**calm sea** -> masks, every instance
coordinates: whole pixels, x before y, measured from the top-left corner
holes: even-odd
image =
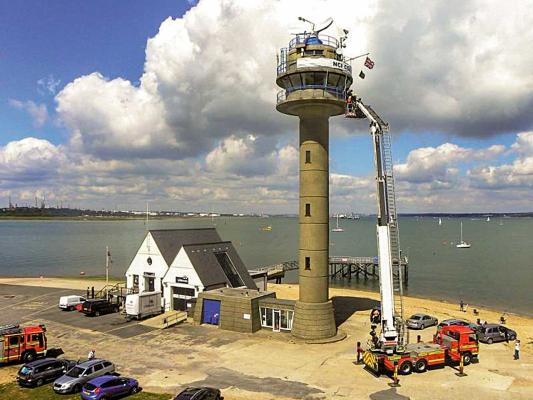
[[[462,297],[465,302],[533,315],[533,218],[494,219],[492,221],[463,219],[464,239],[472,243],[471,249],[457,249],[453,243],[459,239],[461,219],[443,219],[441,227],[435,218],[400,218],[401,245],[410,262],[407,294],[459,302]],[[82,270],[88,275],[105,274],[105,246],[110,247],[113,260],[112,275],[119,276],[123,274],[145,235],[146,226],[143,220],[123,221],[22,221],[0,220],[0,276],[43,276],[78,275]],[[248,267],[273,264],[278,262],[296,259],[298,244],[298,222],[296,218],[219,218],[213,220],[223,240],[231,240]],[[375,256],[376,252],[375,219],[368,217],[356,221],[340,220],[346,232],[330,234],[331,255]],[[211,219],[150,220],[149,229],[201,227],[213,226]],[[378,282],[350,281],[334,281],[331,286],[349,286],[379,291]],[[292,273],[285,281],[295,282],[298,274]],[[272,225],[272,232],[261,231],[261,226]]]

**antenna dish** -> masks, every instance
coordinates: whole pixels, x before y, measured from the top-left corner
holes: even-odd
[[[317,26],[314,30],[315,33],[317,34],[322,31],[328,28],[332,25],[333,21],[332,17],[327,19],[318,25]]]

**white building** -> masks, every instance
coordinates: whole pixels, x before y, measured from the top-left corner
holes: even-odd
[[[231,242],[223,242],[214,228],[197,229],[150,230],[147,234],[126,273],[127,287],[135,292],[154,291],[162,291],[162,305],[166,310],[177,309],[186,309],[187,300],[197,297],[199,292],[224,287],[243,287],[251,289],[258,289]]]

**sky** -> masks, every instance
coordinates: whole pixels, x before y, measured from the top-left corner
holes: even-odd
[[[36,196],[52,206],[59,204],[98,209],[145,209],[147,201],[153,210],[201,210],[227,212],[298,213],[298,119],[276,112],[276,53],[290,41],[290,31],[302,28],[298,15],[317,22],[332,16],[334,23],[324,34],[338,36],[342,28],[350,31],[344,55],[349,57],[368,52],[376,66],[368,71],[359,60],[353,62],[354,75],[364,69],[367,78],[354,80],[353,90],[391,125],[399,212],[504,212],[533,211],[533,50],[533,11],[526,1],[512,1],[513,7],[494,1],[435,1],[245,0],[73,1],[69,0],[8,2],[0,0],[0,206],[7,206],[9,197],[16,204],[34,204]],[[330,119],[330,212],[375,213],[375,190],[371,142],[364,123],[337,117]]]

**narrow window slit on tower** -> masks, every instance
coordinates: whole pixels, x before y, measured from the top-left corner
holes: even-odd
[[[310,217],[311,215],[311,205],[310,203],[306,203],[305,206],[305,215],[306,217]]]
[[[310,261],[310,257],[305,257],[305,270],[310,270],[311,268]]]
[[[306,150],[305,155],[305,163],[311,163],[311,152],[310,150]]]

